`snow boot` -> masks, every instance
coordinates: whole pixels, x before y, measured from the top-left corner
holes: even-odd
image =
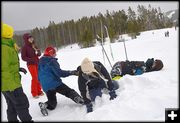
[[[79,96],[75,96],[77,97],[73,97],[75,98],[73,99],[76,103],[84,105],[82,104],[84,104],[84,100]]]
[[[46,103],[40,102],[39,101],[39,105],[41,112],[44,116],[48,116],[47,105]]]

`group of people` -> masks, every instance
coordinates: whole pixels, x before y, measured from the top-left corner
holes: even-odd
[[[30,73],[32,78],[31,83],[31,92],[32,96],[36,99],[45,94],[47,98],[47,102],[39,102],[40,109],[43,115],[48,115],[48,110],[54,110],[57,105],[57,100],[56,93],[61,94],[78,104],[85,105],[87,113],[92,112],[93,110],[93,103],[97,96],[101,97],[105,89],[109,96],[111,101],[117,97],[116,91],[119,87],[119,86],[116,80],[127,74],[134,75],[139,75],[145,72],[157,71],[163,69],[163,63],[160,59],[148,58],[146,62],[142,61],[120,61],[114,64],[110,73],[110,75],[101,62],[97,61],[92,61],[88,58],[84,58],[80,65],[78,66],[76,70],[62,70],[58,62],[58,58],[56,58],[56,48],[52,46],[48,46],[44,51],[42,56],[40,49],[37,47],[33,36],[28,33],[23,35],[24,45],[21,50],[21,59],[27,62],[27,67]],[[26,69],[21,67],[18,56],[18,52],[20,49],[13,38],[14,31],[11,26],[3,23],[1,30],[1,44],[2,50],[1,54],[2,58],[1,71],[2,79],[2,93],[6,99],[7,107],[7,117],[8,121],[18,121],[17,115],[21,121],[28,121],[33,122],[32,117],[29,112],[29,102],[27,97],[23,90],[21,82],[21,75],[19,72],[27,73]],[[78,87],[80,94],[78,92],[64,84],[61,77],[67,77],[72,75],[78,76]]]
[[[108,99],[112,100],[117,97],[115,90],[119,88],[117,82],[112,80],[111,77],[105,67],[98,61],[92,61],[88,58],[84,58],[81,64],[77,68],[76,70],[63,70],[61,69],[56,57],[56,48],[51,46],[47,47],[41,57],[40,49],[37,48],[34,38],[28,33],[23,35],[24,42],[24,46],[21,50],[21,59],[27,62],[27,67],[32,77],[31,86],[31,93],[34,98],[45,95],[47,96],[47,102],[39,102],[39,105],[43,114],[46,115],[48,114],[47,109],[50,110],[56,109],[57,101],[56,93],[62,94],[73,101],[78,104],[85,105],[88,113],[93,111],[93,102],[97,96],[102,96],[102,90],[105,89],[108,91],[110,98]],[[2,31],[1,39],[2,53],[1,51],[2,61],[1,68],[2,80],[2,93],[6,99],[7,107],[7,117],[8,121],[18,121],[17,115],[21,121],[28,121],[33,122],[32,117],[29,112],[29,102],[27,97],[23,90],[21,82],[21,75],[19,72],[27,73],[26,69],[21,67],[18,56],[18,50],[20,50],[16,43],[13,39],[14,31],[12,26],[2,23],[1,31]],[[68,86],[62,82],[61,77],[67,77],[71,75],[75,75],[78,76],[78,87],[81,94],[79,94],[73,89]]]

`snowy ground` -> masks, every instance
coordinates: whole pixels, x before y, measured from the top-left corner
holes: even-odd
[[[126,41],[127,54],[130,61],[135,60],[141,61],[145,61],[149,58],[161,59],[164,63],[164,67],[161,71],[146,73],[142,74],[144,75],[134,76],[126,75],[118,81],[121,87],[116,91],[118,96],[115,100],[109,101],[109,95],[103,94],[102,98],[97,98],[94,105],[94,112],[86,114],[86,107],[81,105],[76,104],[71,100],[57,93],[58,104],[56,109],[52,111],[49,111],[49,116],[44,117],[40,112],[38,105],[38,101],[46,101],[45,95],[37,99],[32,98],[30,91],[31,85],[31,77],[29,71],[26,75],[22,74],[22,83],[24,91],[28,97],[30,103],[30,107],[29,109],[34,121],[121,121],[165,121],[165,108],[177,108],[179,104],[178,99],[178,41],[178,36],[179,29],[175,30],[174,28],[167,28],[165,29],[148,31],[146,32],[142,32],[140,36],[133,40],[123,36],[123,38],[127,38]],[[67,70],[72,70],[76,69],[83,59],[83,58],[88,57],[93,60],[97,60],[102,62],[110,72],[111,68],[106,58],[104,64],[101,46],[91,47],[92,48],[79,49],[77,45],[72,45],[72,48],[68,47],[64,49],[59,50],[57,57],[62,69]],[[116,61],[126,60],[123,42],[118,42],[111,44],[113,50],[114,60],[113,62],[109,50],[109,45],[104,45],[113,65]],[[74,89],[79,93],[76,76],[71,76],[66,78],[63,78],[63,82],[70,87]],[[6,111],[7,107],[4,97],[2,96],[1,112],[2,114],[2,121],[7,121]],[[27,69],[26,65],[27,64],[20,59],[21,66]],[[164,36],[164,32],[168,30],[171,36],[167,37]]]

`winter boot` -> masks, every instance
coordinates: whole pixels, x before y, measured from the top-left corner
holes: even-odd
[[[39,102],[39,106],[42,114],[45,116],[49,115],[48,114],[47,108],[47,104],[42,102]]]
[[[84,105],[82,104],[84,104],[84,100],[79,96],[75,96],[77,97],[73,97],[75,98],[73,99],[76,103]]]
[[[69,94],[69,98],[70,98],[76,103],[84,105],[82,104],[84,104],[84,100],[83,99],[76,91],[72,89]]]

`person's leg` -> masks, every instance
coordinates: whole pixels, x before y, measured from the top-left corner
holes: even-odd
[[[10,92],[9,91],[7,92],[2,92],[6,100],[7,106],[7,118],[8,122],[18,122],[17,115],[17,113],[14,107],[14,105],[9,97],[10,96]]]
[[[47,109],[52,110],[54,110],[56,108],[57,104],[56,91],[54,90],[50,90],[46,92],[46,94],[48,101],[44,103],[48,104],[47,105]]]
[[[118,81],[112,80],[112,82],[114,86],[113,85],[113,90],[115,90],[119,89],[119,85]]]
[[[75,102],[77,103],[84,104],[84,100],[83,99],[75,90],[68,87],[67,85],[63,84],[62,85],[56,88],[56,91],[61,94],[71,99]]]
[[[89,90],[89,94],[91,99],[91,101],[95,101],[95,98],[98,96],[102,97],[102,94],[100,86],[99,88],[96,88]]]
[[[37,80],[36,78],[37,82],[37,87],[38,95],[43,95],[42,88],[40,83],[38,79],[38,65],[35,65],[36,67],[35,66],[36,70],[36,76]]]
[[[38,80],[38,76],[37,69],[36,65],[28,65],[28,69],[32,77],[31,90],[32,96],[34,97],[39,95],[38,90],[41,90],[41,88],[40,84]]]
[[[27,97],[23,91],[22,87],[18,88],[11,92],[7,95],[9,99],[10,99],[13,104],[18,116],[22,122],[25,121],[32,121],[32,118],[30,114],[29,113],[29,102]]]

